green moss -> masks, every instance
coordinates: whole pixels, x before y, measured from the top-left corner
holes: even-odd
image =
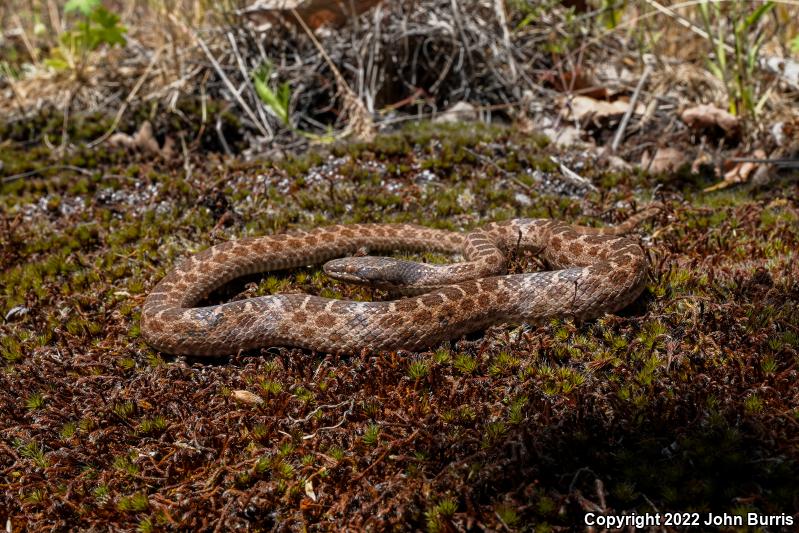
[[[372,446],[377,444],[381,430],[379,425],[374,423],[368,425],[364,432],[362,439],[365,444]]]
[[[117,510],[124,512],[139,512],[146,511],[149,507],[149,501],[147,495],[142,493],[136,493],[129,496],[121,497],[117,505]]]

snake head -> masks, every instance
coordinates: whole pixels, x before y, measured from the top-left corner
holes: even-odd
[[[328,276],[341,281],[385,289],[399,289],[413,284],[419,277],[419,269],[417,263],[386,257],[367,256],[363,257],[351,257],[332,260],[324,264],[323,269]]]

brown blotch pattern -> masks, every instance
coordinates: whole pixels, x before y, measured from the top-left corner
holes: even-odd
[[[433,315],[428,309],[423,309],[418,311],[413,314],[413,320],[417,323],[422,324],[427,322],[432,319]]]
[[[421,302],[422,300],[423,305],[430,307],[431,306],[436,306],[444,303],[444,299],[439,294],[431,293],[433,294],[428,294],[421,297]]]
[[[328,313],[323,313],[318,316],[316,320],[316,324],[322,327],[328,328],[334,326],[337,322],[336,318],[332,315]]]

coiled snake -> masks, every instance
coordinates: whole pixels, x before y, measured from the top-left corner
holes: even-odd
[[[223,242],[184,260],[157,284],[145,301],[141,317],[141,334],[153,348],[173,354],[222,355],[259,347],[289,346],[334,353],[403,349],[420,350],[502,322],[540,323],[554,317],[594,318],[625,307],[641,294],[646,282],[647,262],[643,249],[634,240],[621,236],[663,207],[655,203],[616,227],[590,228],[547,219],[519,219],[492,223],[466,234],[406,224],[372,224],[336,225],[308,231]],[[213,290],[237,277],[253,273],[317,264],[365,249],[371,252],[428,251],[463,254],[464,262],[445,265],[429,265],[386,258],[358,257],[331,261],[324,266],[327,273],[340,279],[399,289],[422,294],[391,301],[363,302],[330,299],[304,294],[276,294],[204,307],[193,307]],[[555,270],[506,276],[507,253],[517,249],[534,251]]]

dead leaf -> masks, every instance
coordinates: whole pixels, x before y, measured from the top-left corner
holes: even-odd
[[[140,126],[138,130],[133,136],[123,133],[116,133],[111,135],[107,141],[111,146],[121,146],[147,153],[160,154],[161,152],[157,141],[154,136],[152,126],[149,121],[144,121]]]
[[[305,482],[304,489],[305,493],[313,502],[317,502],[317,497],[314,491],[313,484],[311,479],[309,479]]]
[[[622,99],[611,102],[599,100],[585,96],[577,96],[572,99],[570,103],[564,107],[564,113],[567,119],[576,120],[583,124],[593,121],[610,117],[620,117],[625,114],[630,107],[630,103]],[[639,103],[634,110],[635,114],[641,115],[645,108]]]
[[[432,122],[439,123],[469,122],[478,120],[479,116],[477,108],[471,103],[464,101],[459,101],[454,104],[435,118]]]
[[[662,173],[676,170],[688,161],[685,153],[675,148],[669,147],[662,147],[657,150],[653,157],[650,156],[648,151],[643,154],[641,160],[641,167],[653,173]]]
[[[245,390],[235,390],[231,392],[231,397],[235,400],[242,403],[250,405],[260,405],[264,403],[264,400],[259,396],[249,391]]]
[[[551,70],[545,71],[539,76],[539,80],[544,84],[551,87],[560,92],[582,95],[588,97],[600,100],[605,100],[609,97],[609,92],[607,88],[601,86],[592,73],[580,68],[563,72],[555,70]]]
[[[632,169],[632,165],[631,165],[621,157],[614,155],[610,155],[606,157],[605,162],[608,168],[613,170],[620,171],[628,171]]]
[[[717,126],[724,132],[727,137],[734,137],[738,135],[740,131],[739,119],[726,111],[712,105],[703,104],[685,109],[680,116],[682,121],[691,128],[696,130],[710,128]]]
[[[547,136],[555,145],[566,148],[576,145],[583,145],[588,144],[582,141],[582,132],[576,128],[569,126],[563,126],[559,129],[549,128],[541,129],[541,133]]]
[[[710,192],[727,188],[733,185],[747,182],[755,171],[760,167],[766,165],[762,163],[752,162],[738,162],[735,166],[724,174],[722,181],[704,189],[705,192]],[[751,157],[753,159],[766,159],[766,154],[761,148],[754,151]]]

